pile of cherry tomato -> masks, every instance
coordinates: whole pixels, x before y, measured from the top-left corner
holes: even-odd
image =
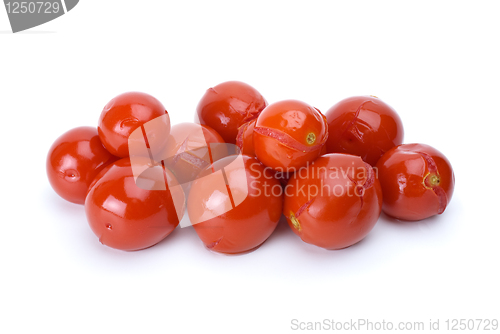
[[[375,96],[356,96],[345,99],[332,106],[324,115],[315,107],[299,100],[285,100],[269,104],[256,89],[242,82],[229,81],[208,89],[197,106],[194,123],[182,123],[171,126],[166,108],[155,97],[139,92],[124,93],[114,98],[104,107],[96,127],[81,127],[70,130],[59,137],[50,148],[47,159],[47,175],[54,190],[63,198],[71,202],[84,205],[89,226],[103,245],[118,249],[132,251],[151,247],[167,237],[181,222],[183,214],[187,211],[190,223],[207,249],[223,254],[242,254],[258,248],[274,231],[281,217],[285,217],[292,231],[305,242],[327,249],[342,249],[359,242],[372,230],[382,212],[396,220],[421,220],[444,212],[452,197],[455,182],[453,170],[447,158],[433,147],[422,144],[403,144],[404,131],[401,119],[393,108]],[[134,157],[131,139],[138,136],[143,140],[150,157]],[[143,158],[145,168],[137,178],[136,162]],[[152,124],[161,120],[161,130],[152,130]],[[163,185],[157,188],[153,174],[159,176]]]

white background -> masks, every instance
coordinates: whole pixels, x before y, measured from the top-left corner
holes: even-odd
[[[500,2],[492,1],[308,1],[138,1],[82,1],[65,16],[25,32],[12,35],[5,10],[0,7],[0,110],[2,122],[0,266],[0,333],[282,333],[293,332],[291,319],[304,322],[331,319],[338,321],[363,318],[373,321],[423,321],[428,330],[429,319],[440,320],[440,329],[445,329],[445,319],[500,318],[499,270],[498,153]],[[405,124],[405,141],[432,144],[450,159],[457,177],[454,197],[443,215],[416,223],[395,222],[383,217],[363,242],[342,251],[327,251],[304,243],[283,223],[259,250],[243,256],[221,256],[205,250],[192,228],[177,229],[157,246],[138,252],[122,252],[102,246],[87,225],[83,207],[63,201],[50,187],[45,172],[45,158],[51,143],[64,131],[82,125],[96,125],[103,106],[118,93],[137,89],[152,94],[165,104],[173,123],[192,121],[196,104],[207,88],[227,80],[242,80],[257,88],[269,102],[290,98],[300,99],[324,111],[347,96],[374,94],[395,108]]]

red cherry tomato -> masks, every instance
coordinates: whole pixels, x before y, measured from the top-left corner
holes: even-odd
[[[265,108],[259,116],[255,125],[253,137],[255,154],[260,161],[265,165],[274,169],[287,170],[294,170],[305,166],[319,156],[328,136],[328,131],[325,117],[315,108],[303,102],[295,100],[286,100],[274,103]]]
[[[327,150],[326,145],[323,145],[320,152],[320,156],[327,154],[328,154]]]
[[[258,91],[246,83],[235,81],[227,81],[207,90],[197,106],[197,117],[200,124],[208,125],[219,133],[225,141],[225,142],[235,144],[239,127],[250,120],[255,119],[268,103]]]
[[[235,254],[248,252],[257,248],[272,234],[280,219],[282,208],[282,189],[280,184],[267,169],[254,158],[246,156],[229,156],[217,161],[210,167],[205,170],[193,184],[188,200],[188,214],[196,232],[206,247],[212,251],[229,254]]]
[[[118,159],[118,158],[110,154],[103,146],[100,140],[96,129],[92,127],[79,127],[68,131],[59,137],[53,144],[50,149],[47,157],[46,166],[48,178],[51,185],[58,195],[68,201],[79,204],[83,204],[89,187],[92,181],[97,174],[108,165]]]
[[[256,120],[251,121],[244,124],[239,128],[237,137],[236,144],[240,150],[241,154],[243,154],[251,157],[255,157],[255,153],[253,141],[253,134],[255,126]]]
[[[255,151],[253,141],[253,136],[256,120],[251,121],[244,124],[240,127],[238,132],[236,144],[240,150],[241,154],[247,155],[251,157],[255,157]],[[320,152],[320,156],[327,154],[326,145],[323,145]]]
[[[242,155],[246,155],[252,157],[256,157],[254,147],[253,140],[253,136],[256,120],[253,120],[242,125],[239,129],[237,140],[237,145]],[[287,184],[289,177],[289,173],[283,170],[270,171],[277,180],[281,183],[283,187]]]
[[[208,126],[191,123],[183,123],[172,126],[164,154],[165,160],[165,166],[171,170],[180,184],[182,184],[193,181],[199,173],[214,162],[228,155],[227,145],[219,134],[214,130]]]
[[[129,92],[117,96],[110,101],[104,108],[99,119],[98,128],[99,135],[105,147],[113,154],[119,157],[129,157],[128,142],[130,134],[136,129],[145,123],[163,115],[168,114],[163,105],[157,99],[150,95],[138,92]],[[168,138],[168,133],[164,133],[164,138]]]
[[[385,153],[376,165],[384,196],[383,211],[388,215],[398,219],[407,220],[420,220],[444,212],[453,195],[455,179],[453,170],[449,161],[442,153],[430,146],[422,144],[405,144],[397,146]]]
[[[107,172],[110,168],[114,166],[114,164],[112,163],[110,164],[109,164],[98,173],[90,184],[86,193],[88,196],[88,194],[90,191],[95,185]],[[119,160],[124,160],[122,159],[121,159]],[[84,200],[84,202],[83,205],[85,202]]]
[[[360,157],[346,154],[328,154],[319,158],[307,167],[299,170],[291,177],[285,190],[284,208],[283,213],[293,231],[305,242],[327,249],[340,249],[348,247],[360,241],[369,233],[376,223],[381,211],[382,201],[382,192],[379,183],[371,166],[362,161]]]
[[[129,158],[124,158],[112,164],[105,173],[100,175],[98,179],[88,193],[85,204],[85,209],[89,225],[102,244],[117,249],[131,251],[143,249],[155,245],[171,233],[179,223],[178,216],[174,202],[184,203],[184,195],[181,188],[177,186],[173,191],[148,190],[140,188],[136,183]],[[169,184],[175,184],[175,178],[168,170],[163,169]],[[160,165],[152,168],[162,168]]]
[[[342,100],[328,110],[326,116],[328,123],[329,135],[327,143],[327,149],[328,153],[346,153],[360,156],[366,162],[374,166],[380,157],[391,148],[402,143],[404,134],[403,126],[400,118],[395,110],[378,98],[371,96],[356,96]]]

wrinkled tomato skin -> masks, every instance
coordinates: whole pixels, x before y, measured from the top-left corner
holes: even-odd
[[[388,215],[398,219],[412,221],[421,220],[444,212],[452,197],[454,189],[455,179],[454,172],[448,159],[440,152],[431,146],[423,144],[404,144],[393,148],[383,155],[376,166],[384,195],[383,211]],[[440,183],[432,185],[428,183],[432,175],[437,175]]]
[[[214,163],[212,167],[215,172],[224,168],[227,178],[231,184],[231,189],[233,196],[237,193],[241,193],[248,189],[248,194],[240,204],[224,213],[218,214],[220,207],[219,203],[223,201],[227,204],[230,199],[226,197],[220,197],[220,187],[209,179],[199,178],[192,186],[188,201],[188,211],[189,217],[197,234],[206,247],[215,252],[226,254],[241,254],[249,252],[259,247],[272,233],[275,229],[281,216],[283,199],[281,184],[273,177],[273,173],[260,164],[257,159],[246,156],[241,156],[244,162],[244,169],[231,167],[228,162],[235,158],[227,157]],[[212,215],[210,219],[199,222],[201,217],[208,214]],[[246,174],[246,182],[241,176],[242,171]],[[210,166],[207,172],[212,173]]]
[[[244,124],[239,130],[237,140],[237,145],[241,153],[250,157],[256,157],[254,147],[253,140],[253,136],[256,120],[253,120]],[[290,176],[285,170],[277,170],[271,172],[278,181],[285,187],[287,183]],[[326,148],[327,147],[323,146],[322,152],[326,152]]]
[[[49,151],[46,162],[46,169],[48,178],[51,185],[58,195],[64,199],[73,203],[80,204],[84,204],[86,195],[90,185],[96,175],[107,166],[118,159],[106,150],[102,144],[95,127],[79,127],[68,131],[55,140]]]
[[[102,174],[88,193],[85,204],[85,210],[88,222],[92,230],[102,244],[119,250],[132,251],[144,249],[153,246],[162,240],[173,231],[179,222],[170,191],[147,190],[139,188],[135,182],[129,157],[117,161],[108,167],[106,172]],[[184,196],[176,192],[174,196]],[[173,177],[170,172],[169,178]]]
[[[302,167],[315,160],[321,153],[322,149],[326,142],[328,135],[328,126],[325,118],[319,110],[301,101],[295,100],[285,100],[271,104],[263,110],[257,119],[253,133],[253,137],[255,154],[260,161],[265,165],[274,169],[292,172]]]
[[[228,149],[222,137],[213,129],[208,126],[192,123],[182,123],[172,126],[164,154],[165,160],[165,166],[171,170],[180,184],[187,183],[193,181],[198,174],[212,163],[228,155]]]
[[[327,142],[327,149],[328,153],[346,153],[360,156],[364,161],[374,166],[380,157],[391,148],[402,143],[404,135],[404,131],[401,119],[395,110],[378,98],[371,96],[355,96],[343,100],[334,105],[327,111],[326,116],[328,122],[329,136]]]
[[[152,96],[148,94],[140,92],[128,92],[117,96],[107,103],[100,116],[98,123],[98,133],[104,146],[114,155],[123,158],[129,156],[128,141],[130,134],[136,129],[142,125],[158,117],[168,114],[162,103]],[[165,138],[170,134],[165,132],[164,136]]]
[[[244,124],[239,128],[236,143],[241,153],[248,156],[255,157],[255,153],[253,141],[253,134],[255,126],[256,120],[251,121]]]
[[[226,143],[235,144],[239,127],[245,123],[256,118],[265,107],[267,103],[263,96],[253,87],[245,83],[237,81],[229,81],[220,84],[208,89],[199,102],[197,108],[196,121],[204,125],[208,125],[221,135]]]
[[[331,250],[343,249],[360,241],[370,232],[376,223],[381,212],[382,202],[382,193],[380,185],[371,166],[362,161],[360,157],[346,154],[326,154],[316,160],[309,166],[297,172],[291,177],[285,190],[284,208],[283,213],[287,220],[290,227],[304,242]]]

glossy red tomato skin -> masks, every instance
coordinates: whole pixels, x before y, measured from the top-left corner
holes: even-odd
[[[386,152],[394,146],[402,144],[404,136],[404,131],[401,119],[395,110],[381,100],[373,96],[355,96],[342,100],[333,106],[327,111],[326,116],[328,123],[329,135],[327,143],[327,149],[328,153],[346,153],[360,156],[366,162],[374,166],[380,157]]]
[[[227,179],[242,183],[237,186],[248,188],[248,196],[238,205],[232,209],[220,215],[214,214],[213,218],[200,222],[200,218],[207,213],[215,212],[220,209],[218,205],[213,204],[213,200],[217,195],[217,186],[207,179],[198,179],[192,186],[188,201],[188,211],[189,217],[197,234],[206,247],[215,252],[226,254],[240,254],[249,252],[259,247],[272,233],[275,229],[281,216],[283,199],[281,186],[270,171],[263,166],[255,157],[242,156],[244,163],[247,183],[237,175],[241,172],[239,168],[226,167],[228,162],[235,158],[229,157],[223,158],[212,165],[215,171],[225,167]],[[234,193],[239,190],[232,187]],[[230,200],[226,198],[226,202]]]
[[[384,154],[376,166],[384,195],[383,211],[388,215],[397,219],[413,221],[427,218],[444,212],[452,197],[454,189],[455,179],[452,167],[448,159],[440,152],[431,146],[423,144],[404,144],[393,148]],[[440,182],[433,184],[429,183],[433,175],[437,175]]]
[[[277,170],[282,170],[293,171],[305,166],[321,155],[322,148],[325,144],[328,136],[328,126],[325,118],[319,110],[301,101],[295,100],[284,100],[272,104],[265,108],[257,119],[253,133],[254,148],[257,158],[265,165]]]
[[[135,182],[129,157],[114,162],[104,174],[100,176],[88,193],[85,204],[85,210],[88,222],[92,230],[102,244],[119,250],[132,251],[144,249],[153,246],[162,240],[173,231],[179,222],[170,191],[147,190],[139,188]],[[174,196],[184,196],[177,192]]]
[[[123,158],[129,156],[128,144],[128,140],[131,133],[140,126],[156,118],[168,113],[163,105],[154,97],[148,94],[140,92],[128,92],[119,95],[112,99],[104,108],[100,116],[98,124],[98,132],[104,146],[114,155]],[[168,136],[167,132],[164,136]]]
[[[245,123],[256,118],[265,107],[267,103],[263,96],[253,87],[245,83],[237,81],[228,81],[208,89],[199,102],[197,109],[197,122],[204,125],[208,125],[220,134],[226,143],[235,144],[238,132],[238,128]]]
[[[382,193],[380,185],[371,166],[365,163],[357,156],[342,154],[326,154],[316,160],[309,166],[295,173],[289,181],[285,192],[284,207],[283,213],[287,220],[290,227],[304,242],[331,250],[346,248],[362,240],[372,229],[376,223],[381,212],[382,202]]]
[[[49,151],[46,162],[47,176],[52,187],[56,192],[60,196],[66,200],[78,204],[84,204],[87,191],[94,177],[105,167],[118,159],[106,150],[100,140],[96,128],[90,127],[78,127],[68,131],[55,140]]]
[[[251,121],[246,123],[240,127],[237,138],[237,145],[241,153],[250,157],[256,157],[255,152],[253,141],[253,136],[256,120]],[[281,183],[283,187],[287,184],[289,178],[289,174],[284,170],[271,171],[271,172],[277,180]],[[325,146],[322,147],[326,150]]]

